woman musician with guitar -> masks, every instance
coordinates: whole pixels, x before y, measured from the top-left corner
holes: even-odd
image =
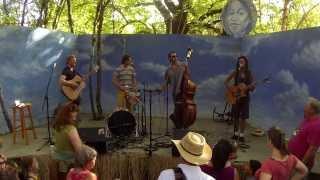
[[[253,77],[251,71],[250,71],[247,57],[243,56],[239,56],[237,61],[236,68],[227,78],[225,81],[225,84],[227,88],[227,92],[226,94],[227,98],[227,102],[232,106],[232,115],[234,122],[234,134],[232,139],[238,140],[243,143],[245,141],[244,136],[246,121],[249,117],[250,92],[255,89],[253,82]],[[230,87],[229,82],[233,79],[234,81],[234,85]]]

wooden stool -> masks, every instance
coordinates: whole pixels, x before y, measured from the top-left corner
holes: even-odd
[[[16,132],[19,127],[19,126],[15,125],[17,124],[16,120],[16,114],[17,110],[20,114],[19,115],[20,119],[21,134],[22,138],[25,138],[27,146],[29,144],[28,139],[27,130],[32,130],[33,132],[34,139],[36,139],[37,138],[32,117],[32,110],[31,112],[32,104],[30,103],[22,103],[18,105],[14,105],[12,108],[13,112],[13,144],[17,143],[16,142]],[[26,125],[25,117],[29,117],[31,123],[30,125],[32,126],[27,128]],[[28,113],[28,115],[25,114],[25,109]]]

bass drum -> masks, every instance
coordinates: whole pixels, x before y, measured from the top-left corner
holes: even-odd
[[[133,132],[134,131],[136,126],[136,122],[134,117],[130,112],[121,110],[114,112],[108,119],[108,123],[107,121],[109,131],[110,131],[113,136],[130,136]]]

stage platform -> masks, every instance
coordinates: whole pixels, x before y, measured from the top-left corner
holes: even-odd
[[[129,144],[124,148],[111,148],[108,153],[99,155],[96,170],[100,179],[114,179],[118,178],[123,179],[156,179],[160,171],[166,168],[174,167],[179,160],[171,157],[171,148],[166,148],[165,146],[161,146],[149,156],[148,152],[143,149],[149,145],[149,136],[138,138],[130,138]],[[12,144],[12,134],[1,135],[1,138],[3,142],[0,152],[10,158],[14,158],[31,155],[36,156],[43,165],[49,162],[49,165],[43,166],[42,173],[42,179],[48,179],[49,175],[48,172],[53,171],[54,167],[50,167],[50,163],[52,163],[50,156],[50,149],[48,145],[45,145],[40,151],[36,151],[46,142],[46,138],[48,135],[46,127],[40,127],[36,129],[36,131],[39,139],[33,140],[30,131],[29,134],[30,144],[26,146],[19,133],[18,135],[17,144]],[[199,118],[190,129],[192,131],[199,132],[205,136],[209,144],[213,144],[222,138],[228,139],[232,136],[233,126],[223,122],[214,121],[208,118]],[[270,153],[266,145],[267,141],[266,136],[260,137],[256,137],[249,134],[255,129],[253,127],[249,127],[247,133],[246,140],[250,148],[246,149],[239,149],[237,154],[238,158],[236,160],[241,162],[251,160],[249,159],[264,160]],[[154,138],[165,134],[166,130],[166,118],[153,117],[152,123],[153,135]],[[78,128],[103,127],[106,125],[104,120],[99,121],[89,120],[92,118],[87,114],[81,114],[80,117],[81,121]],[[170,136],[160,138],[156,141],[161,145],[170,144]],[[315,167],[312,172],[320,173],[320,157],[318,153]],[[169,120],[169,131],[172,135],[172,124]],[[147,128],[149,131],[149,120],[147,117]]]

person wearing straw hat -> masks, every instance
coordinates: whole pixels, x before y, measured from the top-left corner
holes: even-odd
[[[201,171],[200,165],[203,165],[208,163],[212,156],[212,151],[210,147],[206,142],[205,138],[201,135],[197,133],[193,132],[189,132],[180,140],[172,140],[183,160],[183,163],[179,164],[177,168],[173,169],[169,169],[163,170],[157,180],[173,180],[177,179],[198,180],[214,180],[214,178],[208,175]]]

